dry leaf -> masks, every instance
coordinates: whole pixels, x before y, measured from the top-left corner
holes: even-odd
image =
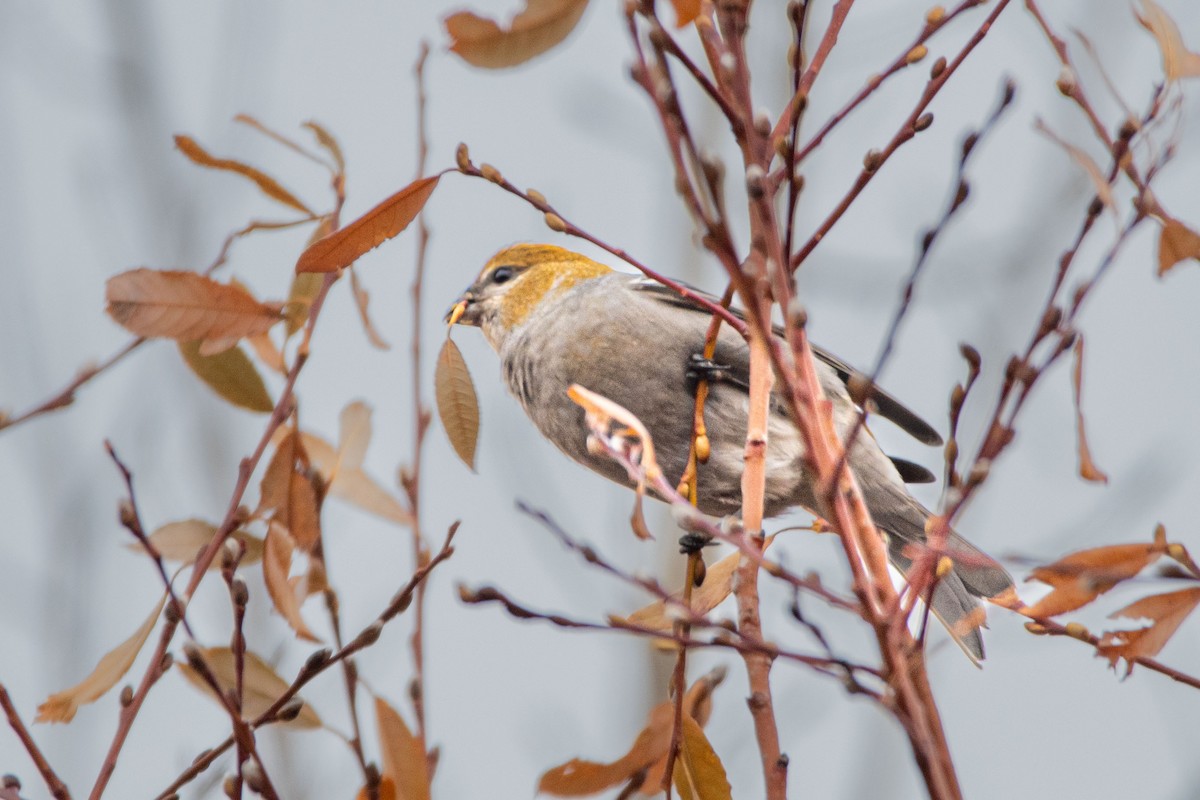
[[[272,520],[282,525],[300,548],[309,553],[320,539],[320,529],[316,493],[307,473],[309,462],[300,437],[295,430],[289,428],[287,434],[278,442],[275,453],[265,472],[261,483],[259,511],[273,510]]]
[[[1072,378],[1072,383],[1078,444],[1079,472],[1080,476],[1087,481],[1103,483],[1108,483],[1108,476],[1096,466],[1092,458],[1086,435],[1084,416],[1082,410],[1082,378],[1084,338],[1081,334],[1077,336],[1073,351],[1074,359]]]
[[[377,788],[379,800],[398,800],[397,792],[395,783],[389,778],[383,776]],[[365,785],[359,791],[357,795],[357,800],[369,800],[370,795]]]
[[[339,415],[339,456],[341,465],[351,467],[361,467],[372,434],[371,415],[371,408],[362,401],[353,401],[346,406]]]
[[[198,342],[198,352],[200,356],[209,357],[219,355],[226,352],[238,344],[241,337],[224,337],[226,338],[208,339]]]
[[[1036,123],[1037,129],[1066,150],[1073,160],[1083,168],[1092,182],[1097,195],[1105,206],[1115,213],[1116,205],[1111,185],[1092,157],[1078,147],[1071,144],[1058,136],[1039,120]]]
[[[248,336],[264,332],[281,319],[277,308],[259,302],[243,289],[219,283],[194,272],[139,268],[113,276],[106,283],[107,311],[116,322],[138,336],[170,338],[185,341]]]
[[[404,230],[419,214],[437,185],[440,176],[416,180],[343,228],[313,243],[301,255],[296,266],[296,272],[332,272],[348,266],[361,256]]]
[[[217,355],[208,356],[200,354],[198,341],[178,343],[181,355],[191,370],[221,397],[235,405],[255,412],[266,413],[273,410],[274,403],[266,388],[262,378],[248,357],[238,348],[230,349]]]
[[[479,426],[479,412],[477,396],[465,361],[457,345],[448,336],[438,356],[435,372],[435,396],[438,413],[448,437],[457,455],[471,470],[475,469],[474,464]]]
[[[639,785],[644,794],[658,793],[661,789],[674,720],[674,711],[672,702],[663,702],[651,711],[646,727],[639,733],[633,745],[625,755],[613,762],[603,763],[575,759],[546,771],[539,780],[538,792],[564,797],[589,795],[634,779],[642,775]],[[717,669],[697,680],[683,697],[683,712],[701,726],[706,723],[711,712],[712,692],[725,676],[724,669]]]
[[[1031,617],[1051,617],[1080,608],[1123,581],[1135,576],[1169,550],[1164,531],[1160,525],[1151,544],[1123,544],[1089,549],[1073,553],[1051,564],[1034,569],[1030,577],[1054,587],[1052,592],[1022,612]]]
[[[695,614],[702,616],[708,614],[729,596],[732,591],[733,579],[742,554],[735,550],[705,569],[704,582],[693,591],[690,605]],[[629,617],[622,619],[616,618],[617,622],[627,622],[641,627],[667,632],[671,631],[679,610],[677,605],[657,601],[632,613]],[[774,539],[773,534],[764,541],[764,552]],[[671,596],[677,600],[682,600],[682,592]]]
[[[319,641],[308,627],[299,610],[303,599],[303,589],[298,597],[296,586],[289,580],[294,544],[286,529],[274,520],[269,526],[264,546],[263,569],[264,582],[275,608],[299,637],[314,642]]]
[[[724,767],[698,723],[691,716],[685,715],[682,719],[680,750],[674,764],[673,781],[681,800],[731,800],[731,789]]]
[[[303,126],[312,132],[320,145],[331,155],[335,165],[337,174],[342,175],[345,171],[345,161],[340,147],[336,140],[328,130],[318,123],[312,120],[303,122]]]
[[[194,563],[200,551],[210,543],[217,530],[216,526],[199,519],[189,519],[163,524],[148,536],[150,543],[162,558],[168,561],[178,561],[185,567]],[[245,545],[245,551],[240,563],[244,565],[256,563],[263,557],[263,540],[243,530],[237,530],[229,535]],[[147,552],[141,543],[133,543],[126,546],[136,552]],[[215,559],[209,566],[210,570],[220,568],[219,559]]]
[[[1154,623],[1146,628],[1105,633],[1097,650],[1098,654],[1108,659],[1115,670],[1119,658],[1127,661],[1126,676],[1132,671],[1134,660],[1138,658],[1151,658],[1159,653],[1186,618],[1200,603],[1200,587],[1145,597],[1113,613],[1109,618],[1150,619]]]
[[[287,335],[291,336],[303,327],[308,317],[309,311],[324,282],[324,277],[318,273],[299,273],[294,276],[289,291],[288,299],[284,307]]]
[[[1152,35],[1158,44],[1162,54],[1164,73],[1168,83],[1183,78],[1200,76],[1200,53],[1191,52],[1187,50],[1178,27],[1172,18],[1153,0],[1142,0],[1143,9],[1141,13],[1135,12],[1138,20]]]
[[[1178,220],[1170,217],[1164,217],[1158,245],[1158,273],[1160,277],[1184,260],[1191,259],[1200,260],[1200,234],[1192,230]]]
[[[330,494],[355,505],[361,509],[387,520],[406,526],[411,525],[414,519],[392,494],[378,484],[359,467],[343,467],[339,471],[335,480],[330,489]]]
[[[256,719],[268,710],[290,685],[254,652],[245,651],[243,658],[243,678],[242,717],[248,720]],[[227,647],[212,647],[199,650],[207,668],[224,692],[236,689],[235,659],[232,650]],[[308,704],[304,703],[297,718],[280,724],[297,729],[310,729],[322,727],[322,721]],[[184,661],[178,661],[177,665],[189,682],[219,702],[207,681]]]
[[[693,22],[699,17],[701,9],[701,4],[700,0],[671,0],[676,16],[676,24],[679,29]]]
[[[337,497],[385,519],[405,526],[412,524],[412,516],[391,493],[369,476],[361,467],[371,435],[370,408],[359,400],[348,405],[341,413],[339,446],[337,450],[319,437],[306,433],[300,434],[303,445],[327,485],[327,495]]]
[[[38,707],[35,722],[70,722],[80,706],[94,702],[112,688],[126,674],[154,628],[168,596],[164,595],[151,613],[133,635],[103,656],[89,675],[75,687],[53,694]]]
[[[383,775],[395,782],[397,797],[403,800],[430,800],[430,779],[427,756],[420,741],[411,731],[399,713],[382,698],[375,697],[375,709],[383,766]]]
[[[492,69],[515,66],[547,51],[565,39],[578,23],[587,5],[587,0],[526,0],[526,7],[514,17],[506,30],[492,20],[466,11],[449,15],[443,22],[451,41],[449,49],[474,66]]]
[[[285,189],[274,179],[257,169],[238,161],[213,157],[208,153],[190,137],[183,135],[175,135],[175,144],[185,156],[200,166],[234,172],[251,180],[268,196],[277,201],[311,216],[313,212],[289,191]]]
[[[286,375],[288,370],[283,355],[267,332],[246,338],[261,362],[273,371],[281,375]]]
[[[368,309],[370,296],[368,292],[362,287],[357,275],[357,271],[351,268],[350,273],[352,292],[360,318],[361,323],[370,343],[378,349],[389,350],[390,346],[380,335],[369,316]]]

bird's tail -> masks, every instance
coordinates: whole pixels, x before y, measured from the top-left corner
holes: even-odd
[[[983,610],[975,598],[981,598],[1007,605],[1015,598],[1015,586],[1012,578],[1002,565],[952,531],[944,547],[944,552],[953,562],[953,568],[936,582],[929,607],[972,660],[978,662],[984,658],[984,648],[980,628],[984,626]],[[878,527],[888,535],[889,561],[906,575],[913,563],[913,546],[922,547],[925,541],[925,522],[931,514],[911,497],[906,497],[889,512],[877,515],[875,521]]]

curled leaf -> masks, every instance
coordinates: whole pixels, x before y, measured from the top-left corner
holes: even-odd
[[[469,468],[473,470],[479,426],[479,414],[478,401],[470,374],[461,352],[453,340],[447,337],[439,354],[435,371],[435,397],[439,417],[456,453]]]
[[[307,592],[302,591],[298,592],[296,587],[289,579],[294,549],[294,544],[286,529],[277,522],[272,522],[269,526],[264,548],[263,575],[268,592],[274,606],[299,638],[314,642],[319,641],[308,627],[301,614],[300,607]]]
[[[52,695],[38,707],[36,722],[70,722],[80,706],[94,702],[112,688],[129,669],[154,628],[168,597],[164,594],[149,616],[130,637],[102,657],[93,670],[85,679],[75,686]]]
[[[1142,0],[1142,11],[1135,14],[1139,22],[1155,38],[1162,54],[1164,73],[1168,83],[1184,78],[1200,76],[1200,54],[1187,50],[1177,24],[1155,0]]]
[[[162,525],[148,536],[150,543],[162,558],[168,561],[178,561],[184,566],[193,564],[202,548],[208,546],[217,530],[216,526],[199,519],[187,519]],[[241,561],[243,565],[257,563],[263,556],[263,540],[243,530],[238,530],[229,535],[245,545],[245,551]],[[127,547],[136,552],[146,552],[141,543],[132,543]],[[219,568],[219,560],[214,560],[209,566],[210,570]]]
[[[107,311],[116,322],[137,335],[148,337],[162,337],[185,341],[251,336],[266,331],[280,319],[279,309],[256,301],[246,290],[237,286],[225,285],[194,272],[139,268],[113,276],[106,283]]]
[[[243,657],[243,680],[242,717],[251,720],[256,719],[269,709],[290,685],[254,652],[246,651]],[[199,650],[206,667],[224,693],[236,689],[236,662],[232,650],[227,647],[212,647]],[[322,721],[311,707],[305,702],[296,718],[282,724],[295,729],[310,729],[322,727]],[[177,664],[185,678],[204,693],[213,696],[213,691],[208,682],[185,662],[181,661]]]
[[[693,591],[690,606],[694,613],[702,616],[713,610],[732,593],[733,578],[742,554],[735,550],[705,569],[704,583]],[[657,601],[634,612],[628,617],[617,622],[627,622],[643,628],[648,628],[668,632],[672,629],[677,610],[675,605]],[[764,543],[764,550],[773,542],[774,536],[769,536]],[[682,600],[682,594],[672,595],[677,600]]]
[[[1158,276],[1162,276],[1181,262],[1190,259],[1200,260],[1200,235],[1173,217],[1165,217],[1158,244]]]
[[[1053,591],[1023,612],[1032,617],[1051,617],[1077,609],[1089,603],[1121,582],[1133,577],[1169,550],[1162,526],[1156,530],[1154,541],[1148,544],[1121,544],[1083,550],[1069,555],[1051,564],[1033,569],[1030,578],[1053,586]]]
[[[309,461],[300,436],[294,429],[289,429],[288,433],[277,443],[276,450],[260,484],[260,511],[273,510],[272,521],[283,526],[295,544],[307,552],[314,548],[320,537],[320,529],[316,493],[307,473]]]
[[[391,196],[351,223],[311,244],[301,255],[296,265],[296,272],[333,272],[348,266],[361,256],[403,231],[419,214],[439,182],[440,176],[418,179]]]
[[[1082,379],[1084,336],[1078,335],[1073,350],[1074,361],[1072,376],[1072,383],[1076,422],[1077,436],[1077,447],[1079,462],[1079,475],[1090,482],[1108,483],[1108,476],[1096,466],[1092,458],[1086,435],[1085,422],[1082,410]]]
[[[724,767],[698,722],[689,715],[684,715],[682,719],[680,750],[673,769],[673,781],[681,800],[731,800],[731,789]]]
[[[1127,663],[1126,676],[1132,671],[1134,661],[1138,658],[1151,658],[1159,653],[1182,623],[1200,603],[1200,587],[1150,596],[1137,601],[1113,613],[1110,618],[1148,619],[1152,621],[1151,625],[1143,628],[1105,633],[1097,649],[1098,654],[1109,659],[1111,665],[1115,668],[1119,659],[1125,659]]]
[[[340,146],[333,136],[325,127],[313,120],[305,121],[302,126],[311,131],[318,142],[331,156],[335,164],[336,174],[341,175],[345,173],[345,161]]]
[[[1038,120],[1036,124],[1037,129],[1064,149],[1077,164],[1084,169],[1092,183],[1097,195],[1105,206],[1115,213],[1116,206],[1111,184],[1093,158],[1080,148],[1068,142],[1060,137]]]
[[[273,178],[259,170],[241,162],[212,156],[190,137],[183,135],[175,135],[175,142],[180,151],[193,162],[204,167],[233,172],[252,180],[264,194],[281,203],[311,216],[313,212],[293,194],[284,188]]]
[[[406,800],[430,800],[430,779],[427,756],[419,738],[414,735],[400,714],[382,698],[375,697],[376,718],[385,779],[393,780],[397,790],[397,796]]]
[[[671,0],[676,16],[676,26],[681,28],[693,22],[699,17],[701,10],[701,4],[700,0]]]
[[[526,0],[526,7],[514,17],[507,28],[503,28],[491,19],[464,11],[450,15],[443,22],[451,41],[449,49],[474,66],[492,69],[516,66],[551,49],[565,39],[578,23],[587,5],[587,0]]]
[[[220,396],[232,404],[255,412],[266,413],[273,410],[274,403],[266,388],[262,378],[250,360],[241,349],[235,347],[215,355],[203,355],[200,351],[200,341],[179,342],[179,350],[184,360],[193,372]]]
[[[373,347],[382,350],[390,350],[390,345],[380,336],[371,319],[368,312],[370,295],[368,291],[362,286],[356,271],[352,267],[349,271],[353,296],[365,334]]]
[[[650,713],[647,725],[638,735],[632,747],[616,761],[605,763],[575,759],[546,771],[539,780],[538,792],[563,797],[591,795],[622,783],[635,782],[644,794],[654,794],[661,790],[674,719],[674,710],[672,702],[664,702],[655,707]],[[698,679],[689,689],[683,698],[683,712],[701,727],[706,723],[711,712],[712,692],[725,676],[724,669],[717,669]]]

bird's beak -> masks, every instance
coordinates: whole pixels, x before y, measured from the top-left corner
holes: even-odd
[[[477,309],[474,305],[475,296],[468,290],[453,304],[444,316],[444,321],[449,325],[461,324],[471,326],[478,326]]]

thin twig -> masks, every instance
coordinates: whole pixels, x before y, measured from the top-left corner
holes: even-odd
[[[379,639],[386,624],[410,607],[416,589],[438,565],[454,554],[452,543],[459,525],[456,521],[449,529],[438,552],[432,556],[427,564],[416,570],[407,582],[391,599],[382,611],[349,642],[332,654],[327,650],[317,652],[309,659],[289,686],[267,709],[248,723],[252,729],[278,721],[282,712],[309,682],[332,667],[372,645]],[[231,736],[215,747],[205,751],[170,785],[159,794],[157,800],[165,800],[208,768],[223,753],[235,744]]]
[[[4,685],[0,683],[0,706],[4,711],[10,726],[20,740],[30,758],[33,762],[52,796],[59,800],[70,800],[71,796],[67,787],[53,769],[23,722]]]

